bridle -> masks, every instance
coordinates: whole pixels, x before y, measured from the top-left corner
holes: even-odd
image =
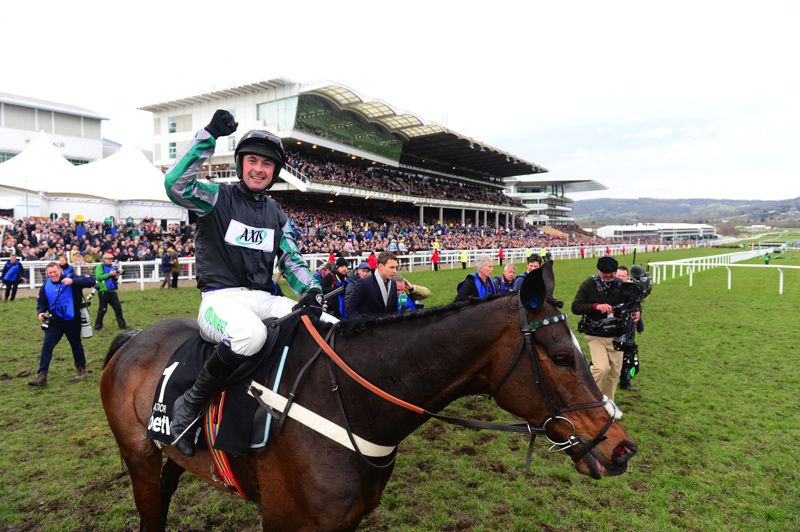
[[[561,407],[556,402],[552,390],[544,378],[534,339],[534,333],[541,328],[567,321],[565,312],[539,321],[528,322],[526,308],[523,304],[519,306],[522,341],[519,351],[489,397],[495,396],[516,368],[525,352],[529,354],[531,365],[540,394],[548,408],[548,417],[538,426],[529,423],[507,424],[497,424],[449,416],[435,413],[402,400],[380,389],[353,370],[333,350],[332,345],[338,323],[331,328],[324,339],[306,314],[301,315],[301,320],[319,347],[302,369],[289,393],[289,402],[277,422],[277,432],[282,427],[300,384],[307,371],[323,351],[331,361],[330,375],[332,382],[332,388],[336,393],[340,409],[345,418],[347,432],[359,457],[370,466],[377,468],[385,468],[394,464],[394,456],[388,464],[377,464],[362,454],[355,443],[346,416],[333,369],[334,364],[364,388],[384,399],[407,410],[436,419],[449,424],[484,430],[493,430],[528,434],[530,438],[526,458],[526,471],[530,471],[534,443],[537,434],[543,434],[550,443],[549,452],[558,452],[579,447],[578,454],[572,456],[573,460],[578,461],[606,438],[606,434],[616,418],[609,414],[609,419],[597,435],[586,443],[577,436],[575,425],[565,414],[581,410],[606,407],[606,400]],[[556,441],[548,433],[548,424],[566,422],[571,428],[571,434],[563,441]],[[254,397],[264,407],[270,410],[255,392]]]
[[[605,408],[607,404],[606,400],[583,403],[562,407],[558,405],[550,386],[544,378],[534,339],[534,333],[541,328],[566,321],[568,316],[564,313],[537,321],[528,322],[526,308],[523,304],[519,306],[520,328],[523,338],[519,352],[504,375],[498,383],[491,395],[495,397],[519,363],[524,352],[528,352],[535,377],[535,381],[539,388],[540,394],[548,409],[548,416],[539,427],[531,427],[531,446],[536,433],[542,433],[550,443],[549,452],[556,452],[565,451],[574,447],[580,447],[579,452],[571,457],[576,461],[580,459],[606,438],[606,434],[616,418],[612,414],[597,435],[587,443],[577,437],[576,427],[571,420],[562,414],[595,408]],[[548,433],[548,424],[560,421],[568,423],[571,428],[571,434],[563,441],[556,441]]]

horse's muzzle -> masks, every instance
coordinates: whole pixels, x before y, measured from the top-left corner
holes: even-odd
[[[589,476],[595,479],[600,479],[606,476],[615,476],[623,474],[627,469],[628,461],[636,454],[637,450],[636,444],[630,441],[624,441],[614,447],[610,461],[602,458],[596,448],[586,454],[581,458],[575,461],[575,467],[578,472]]]

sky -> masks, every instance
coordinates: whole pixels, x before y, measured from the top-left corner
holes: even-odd
[[[549,169],[553,177],[597,180],[609,190],[571,195],[576,199],[607,197],[782,199],[800,197],[800,70],[797,57],[800,44],[800,2],[681,1],[661,2],[623,1],[430,1],[378,2],[370,1],[240,2],[235,0],[179,2],[5,2],[2,12],[0,91],[84,107],[109,117],[103,124],[103,137],[152,151],[152,117],[136,107],[282,76],[300,82],[329,80],[348,86],[369,99],[377,99]]]

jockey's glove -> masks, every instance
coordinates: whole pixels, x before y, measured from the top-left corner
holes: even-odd
[[[307,314],[312,314],[318,318],[323,314],[323,295],[320,290],[313,288],[306,293],[292,309],[294,311],[300,309],[306,309]]]
[[[229,111],[222,109],[215,110],[215,112],[209,124],[205,128],[215,139],[223,136],[227,136],[235,132],[238,126],[238,123],[234,121],[234,117]]]

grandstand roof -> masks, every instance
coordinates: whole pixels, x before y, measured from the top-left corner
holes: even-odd
[[[563,186],[565,192],[571,193],[604,190],[608,188],[597,181],[588,179],[580,179],[550,176],[546,177],[534,175],[519,176],[509,177],[504,180],[506,184],[527,185],[538,185],[545,186],[558,185]]]
[[[429,160],[457,167],[464,167],[495,176],[502,177],[547,172],[545,168],[433,122],[427,122],[413,113],[397,110],[385,102],[365,98],[353,90],[341,84],[325,81],[304,85],[299,92],[320,95],[333,102],[341,109],[358,113],[370,122],[377,123],[403,139],[403,156],[425,161]]]
[[[295,83],[285,78],[279,78],[271,80],[263,81],[226,89],[219,90],[194,96],[164,102],[141,107],[138,109],[151,112],[159,112],[184,107],[188,105],[210,102],[223,98],[239,96],[260,92],[288,85],[292,85]]]
[[[256,93],[287,86],[296,86],[299,94],[312,94],[324,97],[341,109],[357,113],[369,122],[379,124],[404,141],[401,159],[416,167],[421,163],[434,162],[450,166],[467,168],[483,174],[500,177],[547,172],[545,168],[482,142],[449,129],[437,123],[425,121],[413,113],[398,110],[385,102],[364,97],[352,89],[341,84],[329,81],[324,81],[302,84],[283,78],[277,78],[141,107],[139,109],[152,112],[160,112],[224,98]]]
[[[108,118],[90,110],[70,105],[22,96],[4,93],[0,93],[0,103],[22,107],[39,109],[48,111],[52,111],[64,114],[77,116],[100,120],[108,120]]]

